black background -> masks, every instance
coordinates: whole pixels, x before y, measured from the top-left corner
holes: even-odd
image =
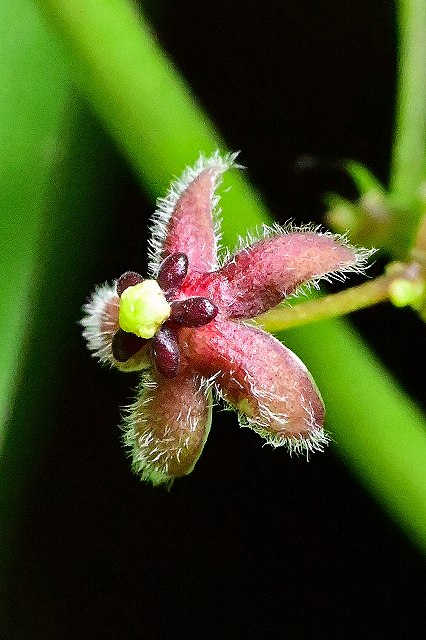
[[[74,321],[80,316],[79,306],[94,282],[82,282],[64,355],[67,363],[50,407],[56,418],[56,427],[31,486],[12,582],[11,638],[144,638],[148,639],[329,638],[424,638],[424,563],[418,552],[330,450],[308,462],[266,448],[254,433],[239,429],[234,415],[217,411],[208,443],[192,475],[175,483],[170,493],[142,485],[130,470],[119,440],[120,407],[130,399],[138,378],[100,369],[86,351]],[[395,86],[395,14],[390,1],[291,0],[249,3],[240,0],[193,3],[182,0],[169,3],[156,18],[158,38],[178,65],[232,149],[241,149],[241,161],[277,219],[320,222],[324,211],[322,195],[331,189],[352,197],[356,195],[347,177],[324,169],[298,174],[294,168],[297,157],[307,154],[334,159],[348,156],[366,164],[386,183],[389,163]],[[408,391],[422,403],[420,323],[410,311],[396,311],[384,306],[357,314],[353,321]],[[141,215],[148,217],[153,210],[124,164],[120,165],[122,204],[102,262],[91,269],[99,283],[131,268],[144,269],[145,236],[140,236]]]

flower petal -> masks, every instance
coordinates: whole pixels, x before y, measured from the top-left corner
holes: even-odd
[[[371,251],[356,249],[348,244],[344,238],[332,234],[307,231],[285,233],[272,230],[275,234],[261,240],[245,248],[228,260],[225,265],[215,272],[196,276],[184,286],[185,295],[201,295],[207,297],[220,308],[221,313],[231,318],[252,318],[275,306],[294,291],[302,283],[326,277],[344,279],[345,272],[362,270]]]
[[[175,477],[184,476],[191,472],[201,453],[210,428],[212,407],[211,392],[207,391],[202,378],[191,373],[188,369],[172,379],[167,379],[160,376],[156,378],[146,376],[142,381],[138,396],[135,402],[130,408],[126,420],[124,441],[131,451],[134,471],[140,475],[142,480],[148,481],[155,485],[171,483]]]
[[[321,448],[328,441],[323,431],[324,409],[319,392],[305,366],[293,353],[272,336],[259,329],[235,322],[216,319],[204,327],[196,330],[187,330],[181,335],[182,347],[191,367],[206,378],[215,376],[215,383],[223,397],[239,412],[241,424],[252,428],[274,446],[286,445],[290,451],[310,451]]]
[[[203,271],[215,268],[216,262],[218,231],[216,207],[219,199],[215,194],[221,174],[234,165],[236,154],[228,154],[222,158],[217,151],[213,156],[207,159],[202,156],[193,168],[188,168],[180,179],[172,184],[166,197],[157,201],[157,209],[153,216],[154,226],[151,242],[150,263],[150,272],[155,278],[162,260],[169,255],[182,252],[189,257],[189,271]]]
[[[124,362],[119,361],[113,356],[112,341],[115,334],[119,329],[119,308],[120,300],[116,288],[116,281],[113,285],[105,284],[96,288],[90,299],[83,307],[84,316],[80,323],[83,327],[83,336],[87,342],[87,346],[94,356],[103,364],[109,364],[123,371],[137,371],[146,369],[152,366],[149,354],[149,344],[145,345]]]

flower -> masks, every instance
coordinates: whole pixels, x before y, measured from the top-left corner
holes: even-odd
[[[261,237],[241,244],[237,252],[218,260],[219,216],[216,189],[224,172],[236,166],[236,154],[221,156],[217,151],[211,158],[201,157],[193,168],[188,168],[180,179],[172,184],[166,198],[158,200],[150,248],[149,280],[134,271],[126,272],[112,284],[98,287],[84,308],[83,331],[88,347],[99,360],[123,371],[143,371],[137,398],[126,415],[124,440],[131,452],[134,470],[153,484],[170,484],[173,479],[191,472],[204,446],[211,424],[213,390],[237,411],[241,426],[249,426],[274,447],[285,445],[291,453],[321,450],[328,440],[323,428],[324,408],[320,394],[311,376],[298,357],[272,336],[247,321],[275,306],[305,283],[317,284],[319,278],[343,277],[349,271],[362,271],[370,252],[350,247],[345,238],[309,227],[298,229],[264,228]]]

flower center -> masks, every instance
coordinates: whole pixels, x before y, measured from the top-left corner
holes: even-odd
[[[153,337],[159,328],[170,316],[171,312],[171,308],[162,290],[156,281],[147,279],[133,286],[128,287],[121,293],[119,311],[119,326],[123,331],[131,333],[143,338],[148,339]]]

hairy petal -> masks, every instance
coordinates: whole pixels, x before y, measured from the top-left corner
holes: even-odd
[[[124,441],[131,451],[134,471],[140,475],[142,480],[150,481],[153,485],[170,484],[174,478],[190,474],[201,453],[210,428],[212,407],[211,392],[206,390],[203,379],[186,370],[172,379],[167,379],[160,376],[145,377],[142,381],[136,401],[129,409],[129,413],[126,419]]]
[[[172,184],[166,198],[158,200],[153,219],[154,225],[152,237],[150,244],[151,253],[150,271],[155,278],[163,258],[175,253],[185,253],[189,261],[189,271],[204,271],[216,267],[217,242],[218,238],[217,211],[218,198],[215,194],[221,174],[234,165],[235,153],[221,157],[217,151],[213,156],[207,159],[202,156],[193,168],[188,168],[180,179]]]
[[[221,394],[239,412],[241,424],[252,428],[266,439],[273,446],[287,445],[290,451],[309,451],[322,448],[327,439],[323,432],[324,410],[319,392],[305,366],[293,353],[272,336],[259,329],[236,322],[217,319],[200,329],[182,332],[181,340],[185,345],[185,354],[191,367],[205,377],[215,376],[215,382]]]
[[[356,249],[351,246],[341,237],[330,234],[310,231],[276,233],[245,248],[231,258],[218,271],[197,276],[188,283],[187,295],[192,295],[194,289],[198,295],[206,296],[219,307],[222,314],[232,318],[251,318],[275,306],[294,291],[300,284],[325,277],[344,279],[345,272],[362,270],[371,252]]]
[[[106,284],[97,287],[89,300],[83,307],[84,316],[80,323],[83,328],[83,336],[87,342],[87,346],[94,356],[103,364],[108,364],[125,372],[142,370],[152,367],[149,355],[149,345],[141,344],[141,349],[133,353],[124,363],[114,358],[112,345],[113,339],[119,328],[119,309],[120,299],[117,293],[116,282],[112,285]]]

